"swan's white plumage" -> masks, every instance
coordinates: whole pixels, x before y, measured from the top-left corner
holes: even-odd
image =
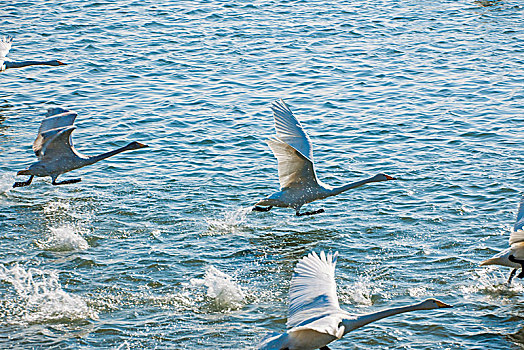
[[[53,185],[69,184],[81,181],[81,179],[75,179],[56,182],[58,176],[65,173],[97,162],[123,152],[148,147],[148,146],[139,142],[132,142],[125,146],[117,149],[94,156],[85,156],[77,152],[73,146],[71,134],[75,129],[74,122],[77,115],[73,112],[60,108],[53,108],[48,111],[45,119],[41,122],[37,136],[33,144],[33,149],[39,160],[32,164],[26,169],[18,171],[16,175],[30,175],[29,180],[22,182],[15,182],[14,187],[21,187],[30,185],[34,176],[42,177],[47,176],[51,177]]]
[[[317,181],[312,162],[295,149],[286,143],[276,138],[270,138],[266,141],[277,159],[279,180],[281,188],[302,187],[312,186],[317,184]]]
[[[306,203],[336,195],[353,188],[359,187],[369,183],[396,179],[384,174],[379,174],[364,180],[336,187],[327,186],[317,178],[313,158],[313,149],[310,139],[287,105],[281,99],[274,102],[271,107],[273,112],[276,135],[267,141],[277,159],[278,165],[279,182],[281,187],[279,191],[257,202],[254,211],[269,211],[273,206],[280,207],[287,207],[295,209],[297,215],[312,214],[323,212],[323,210],[300,214],[300,208]],[[268,206],[269,208],[265,210],[258,206]]]
[[[514,229],[510,236],[509,242],[510,244],[511,245],[515,243],[524,242],[524,194],[523,196],[520,203],[515,225],[514,224]]]
[[[428,299],[421,303],[384,310],[370,314],[358,316],[351,315],[340,308],[336,291],[336,285],[334,275],[338,253],[332,254],[326,254],[322,252],[318,255],[312,252],[297,263],[291,282],[289,294],[289,304],[287,330],[284,334],[272,334],[264,338],[259,345],[259,350],[313,350],[321,348],[334,341],[343,337],[346,333],[372,322],[401,313],[417,310],[428,310],[451,306],[435,299]]]
[[[3,37],[1,38],[0,39],[0,70],[3,70],[4,66],[4,62],[8,53],[11,48],[12,44],[12,38],[10,37]]]
[[[75,151],[72,145],[71,134],[76,127],[72,126],[54,129],[53,129],[41,134],[43,138],[44,142],[43,146],[40,151],[39,160],[49,160],[61,158],[76,157],[80,156]]]
[[[53,108],[48,110],[46,117],[41,123],[39,128],[37,137],[33,144],[33,150],[40,160],[46,153],[53,152],[53,148],[70,149],[66,152],[75,152],[72,146],[71,134],[74,122],[78,114],[62,108]],[[69,137],[65,139],[60,134],[67,133]],[[60,144],[55,144],[56,142],[60,142]]]
[[[294,116],[292,112],[282,99],[274,102],[271,107],[273,112],[276,132],[278,138],[296,150],[311,162],[313,163],[313,149],[312,144],[308,136],[303,129],[299,121]]]
[[[327,317],[319,317],[342,312],[339,306],[338,298],[336,292],[335,269],[338,253],[333,254],[321,252],[319,257],[314,251],[301,260],[296,266],[294,274],[292,278],[289,294],[289,303],[287,327],[290,328],[300,326],[306,321],[311,321],[315,318],[319,318],[312,323],[308,323],[308,327],[315,322],[317,327],[334,329],[338,329],[338,324],[340,320],[334,325],[331,324],[331,318]]]
[[[514,268],[521,268],[520,264],[510,260],[511,256],[520,260],[524,260],[524,228],[523,230],[524,222],[524,196],[522,196],[520,203],[514,228],[510,235],[509,241],[510,247],[502,251],[491,258],[481,262],[480,266],[493,265],[497,265],[506,266]],[[511,281],[512,277],[511,275],[508,283]]]

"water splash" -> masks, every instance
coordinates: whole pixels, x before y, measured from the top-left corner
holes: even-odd
[[[62,322],[67,322],[98,318],[97,312],[89,308],[84,300],[77,296],[71,295],[63,290],[56,272],[52,271],[46,271],[35,268],[25,268],[16,264],[11,267],[6,267],[0,263],[0,280],[11,284],[14,288],[16,295],[7,296],[2,294],[2,311],[0,311],[0,322],[6,322],[11,324],[26,323],[32,324],[37,323]]]
[[[424,286],[420,286],[416,287],[410,288],[408,290],[409,295],[414,298],[419,298],[425,296],[427,293],[427,288]]]
[[[131,350],[131,348],[130,344],[126,341],[125,341],[117,347],[116,346],[115,350]]]
[[[45,250],[61,252],[66,251],[75,251],[89,249],[89,245],[82,235],[86,231],[73,225],[66,224],[66,225],[49,229],[49,231],[46,235],[46,240],[40,241],[36,241],[36,245],[40,248]]]
[[[44,214],[49,217],[55,219],[62,221],[66,217],[70,217],[79,220],[90,221],[94,215],[92,211],[87,208],[83,208],[80,210],[73,205],[72,205],[70,201],[62,200],[54,200],[44,204],[43,209]]]
[[[13,185],[15,181],[15,177],[14,175],[5,173],[5,174],[0,175],[0,194],[5,194],[11,191],[13,187]]]
[[[471,278],[476,282],[469,285],[465,285],[461,287],[461,291],[463,292],[466,299],[477,293],[482,293],[489,299],[510,298],[514,296],[521,295],[524,291],[524,286],[520,283],[518,279],[513,279],[511,285],[506,284],[510,269],[504,269],[508,272],[505,276],[501,269],[493,269],[487,268],[480,270],[475,270]]]
[[[43,210],[45,214],[61,214],[70,210],[71,208],[70,204],[68,202],[62,201],[52,201],[47,203],[43,206]]]
[[[340,298],[343,303],[351,304],[357,306],[369,306],[373,305],[373,295],[380,292],[380,288],[374,284],[374,283],[370,275],[359,275],[354,283],[348,285],[341,289],[340,294]]]
[[[206,268],[204,279],[192,279],[190,282],[191,286],[196,287],[206,287],[206,296],[205,300],[210,308],[214,311],[223,311],[239,309],[244,305],[245,295],[241,287],[234,281],[232,277],[212,266]]]
[[[247,215],[251,212],[251,208],[238,208],[238,209],[231,211],[226,212],[222,218],[209,218],[205,219],[208,226],[205,234],[210,235],[236,233],[242,225],[246,221]]]

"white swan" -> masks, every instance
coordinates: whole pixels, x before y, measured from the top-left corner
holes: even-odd
[[[523,194],[520,204],[515,225],[509,239],[510,247],[499,253],[493,257],[482,262],[479,266],[496,265],[507,266],[513,268],[508,279],[508,284],[510,284],[518,269],[523,268],[517,278],[524,278],[524,196]]]
[[[18,68],[35,65],[41,65],[54,66],[67,65],[59,60],[41,61],[27,61],[15,62],[7,61],[6,57],[8,53],[11,48],[13,39],[10,37],[2,37],[0,40],[0,71],[4,71],[9,68]]]
[[[327,344],[333,341],[342,338],[345,334],[372,322],[401,313],[417,310],[427,310],[452,307],[436,299],[429,299],[417,304],[380,311],[372,314],[358,316],[352,315],[340,308],[336,291],[336,285],[334,276],[336,261],[338,254],[326,254],[322,251],[319,256],[313,252],[298,262],[295,268],[295,272],[292,278],[289,294],[289,304],[287,325],[288,329],[286,333],[279,335],[270,335],[259,344],[259,350],[310,350],[317,349],[328,350]]]
[[[277,160],[280,186],[281,190],[256,203],[252,211],[268,211],[275,207],[289,207],[295,209],[297,216],[315,214],[324,212],[323,208],[316,211],[300,213],[300,208],[305,204],[310,202],[339,194],[347,190],[358,187],[371,182],[378,182],[396,179],[392,176],[380,174],[367,179],[337,187],[332,187],[323,183],[317,178],[314,167],[312,143],[300,124],[283,100],[272,103],[276,133],[276,137],[271,138],[267,141]]]
[[[81,181],[81,179],[71,179],[56,183],[56,179],[59,175],[78,168],[95,163],[101,160],[125,151],[143,148],[148,146],[138,142],[132,142],[125,146],[115,150],[95,156],[85,156],[76,151],[72,143],[71,133],[75,128],[73,124],[77,116],[75,112],[60,108],[53,108],[48,110],[46,117],[41,123],[38,133],[33,145],[33,149],[39,160],[27,169],[19,171],[16,175],[30,175],[30,178],[24,182],[15,182],[14,187],[30,186],[34,176],[42,177],[47,176],[51,176],[53,185],[69,184]]]

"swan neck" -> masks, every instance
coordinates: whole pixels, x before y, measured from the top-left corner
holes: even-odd
[[[5,63],[4,61],[5,69],[12,68],[20,68],[28,66],[39,65],[47,65],[52,66],[57,65],[52,61],[24,61],[16,62],[6,61]]]
[[[344,334],[373,322],[392,316],[402,313],[418,310],[422,309],[420,304],[409,305],[409,306],[393,308],[385,310],[370,314],[359,316],[355,319],[343,320],[342,322],[345,328]]]
[[[129,150],[128,145],[123,147],[104,153],[94,156],[88,158],[88,164],[92,164],[104,159],[108,158],[123,152]]]
[[[337,195],[350,189],[356,188],[366,184],[370,182],[373,182],[372,178],[367,178],[369,179],[362,180],[344,185],[343,186],[335,187],[331,190],[331,196]]]

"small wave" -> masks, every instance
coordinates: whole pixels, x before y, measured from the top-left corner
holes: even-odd
[[[208,226],[206,233],[208,235],[235,233],[241,226],[246,220],[248,213],[251,212],[251,208],[239,208],[239,209],[231,211],[225,213],[224,217],[217,219],[216,218],[210,219],[205,219]]]
[[[58,274],[53,271],[46,271],[35,268],[25,268],[16,264],[11,267],[6,267],[0,263],[0,280],[12,284],[17,295],[5,296],[2,297],[3,310],[0,313],[2,322],[14,324],[21,323],[27,323],[31,324],[67,321],[68,322],[89,319],[98,319],[97,312],[87,306],[86,302],[82,298],[70,294],[64,291],[59,281]]]
[[[244,305],[245,299],[245,295],[241,287],[236,283],[232,277],[212,266],[209,266],[206,270],[205,275],[203,279],[192,279],[189,284],[193,287],[206,287],[206,296],[204,301],[211,310],[216,311],[225,311],[239,309]]]
[[[52,251],[73,251],[84,250],[90,247],[87,242],[82,236],[83,230],[72,225],[65,225],[54,228],[49,228],[49,231],[46,236],[46,240],[42,241],[36,241],[37,246],[42,249]]]

